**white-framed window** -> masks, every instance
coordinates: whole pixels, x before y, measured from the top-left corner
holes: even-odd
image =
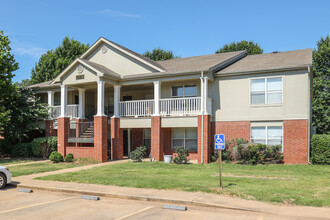
[[[254,143],[259,143],[269,145],[273,145],[271,146],[277,145],[281,145],[283,149],[283,126],[252,126],[251,129],[251,142]]]
[[[183,97],[196,97],[197,95],[197,86],[195,85],[185,85],[181,86],[173,86],[172,89],[172,97],[182,98]]]
[[[282,103],[282,96],[283,90],[282,81],[282,77],[273,77],[271,78],[270,78],[251,79],[250,84],[250,96],[251,104],[277,104]]]
[[[151,129],[143,129],[143,146],[147,147],[145,148],[150,148],[151,146]]]
[[[197,151],[197,128],[172,128],[172,148],[174,151],[174,147],[178,146],[182,146],[189,150],[190,151]]]

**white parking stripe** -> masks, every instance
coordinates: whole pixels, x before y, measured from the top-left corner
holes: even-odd
[[[148,207],[147,207],[143,209],[137,211],[121,217],[114,220],[120,220],[125,219],[132,216],[140,213],[155,207],[156,206],[150,206]]]
[[[55,200],[42,203],[35,204],[27,206],[25,206],[13,209],[2,211],[0,211],[0,214],[11,212],[20,210],[29,208],[42,205],[53,203],[62,201],[67,200],[73,199],[77,197],[69,197],[71,198],[67,198]]]

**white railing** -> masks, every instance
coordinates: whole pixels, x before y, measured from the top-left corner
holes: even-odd
[[[164,116],[167,115],[180,115],[195,114],[199,114],[201,111],[201,97],[191,97],[189,98],[178,98],[160,99],[160,114]]]
[[[124,116],[130,117],[147,116],[151,116],[154,112],[154,100],[137,100],[135,101],[123,101],[119,102],[119,110],[120,116],[126,117]]]
[[[78,116],[78,106],[80,105],[73,104],[71,105],[67,105],[67,115],[68,117],[77,118]],[[52,109],[51,117],[55,119],[59,117],[61,114],[61,106],[53,106]]]

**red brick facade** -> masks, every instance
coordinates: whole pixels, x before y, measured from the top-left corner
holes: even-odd
[[[123,129],[120,129],[120,118],[116,118],[112,117],[111,120],[111,160],[123,159]]]
[[[133,151],[138,147],[142,145],[143,145],[143,128],[133,128],[132,131],[132,148],[131,150]]]
[[[152,116],[151,119],[151,159],[153,159],[153,158],[157,161],[162,161],[163,159],[163,151],[164,153],[163,146],[163,135],[161,131],[161,117],[159,116]]]
[[[107,134],[108,136],[107,127],[107,123],[108,119],[107,116],[94,116],[94,147],[93,158],[94,158],[99,161],[105,162],[108,160],[107,157]]]
[[[64,157],[66,154],[66,148],[68,144],[68,139],[70,122],[70,118],[68,117],[60,117],[56,120],[58,120],[58,152],[62,154]]]
[[[226,141],[230,141],[237,138],[243,138],[247,140],[250,140],[250,121],[228,121],[224,122],[212,122],[212,137],[214,137],[214,134],[225,134],[225,137]]]
[[[197,155],[191,154],[191,157],[197,157],[198,163],[201,163],[202,161],[201,159],[202,155],[202,140],[203,142],[203,159],[203,163],[210,163],[212,143],[211,140],[211,116],[209,115],[199,115],[198,118],[198,125],[197,134],[198,138]],[[202,127],[203,129],[203,140],[202,139]],[[204,122],[202,122],[202,120],[204,117]]]
[[[57,136],[57,131],[58,130],[54,129],[53,124],[53,119],[46,119],[45,122],[45,135],[46,137],[53,136]]]
[[[308,162],[308,147],[309,149],[308,140],[308,136],[309,132],[308,125],[308,120],[286,120],[284,121],[283,122],[283,128],[284,138],[283,142],[284,154],[284,160],[285,164],[307,164]]]

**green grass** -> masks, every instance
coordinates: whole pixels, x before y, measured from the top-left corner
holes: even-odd
[[[302,165],[263,165],[253,166],[229,164],[223,164],[223,176],[229,176],[276,177],[289,179],[270,179],[235,177],[223,177],[224,190],[219,190],[218,163],[200,165],[198,164],[180,165],[157,162],[152,163],[148,162],[139,163],[129,162],[129,163],[93,168],[89,170],[41,177],[36,179],[72,182],[100,184],[132,187],[141,188],[172,189],[195,192],[200,191],[208,193],[224,194],[238,197],[248,199],[280,203],[314,206],[330,206],[330,166]]]
[[[9,167],[9,169],[13,176],[14,177],[25,175],[29,175],[34,174],[46,172],[59,170],[69,168],[98,163],[96,161],[87,159],[81,158],[82,159],[72,163],[55,163],[49,162],[32,164],[24,165],[18,165]]]
[[[16,159],[11,159],[7,158],[9,159],[0,159],[0,165],[4,165],[15,164],[24,163],[36,161],[38,160],[28,159],[20,159],[14,158]]]

